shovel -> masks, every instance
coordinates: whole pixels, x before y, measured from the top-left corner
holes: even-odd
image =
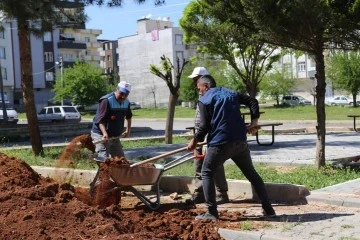
[[[187,146],[185,147],[184,147],[174,150],[162,154],[145,160],[131,164],[130,167],[134,167],[138,166],[155,161],[162,158],[178,153],[182,152],[187,150]],[[196,144],[199,146],[201,146],[207,143],[204,142]]]

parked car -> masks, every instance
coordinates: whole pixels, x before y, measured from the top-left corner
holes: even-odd
[[[338,105],[353,105],[353,99],[351,99],[345,96],[338,96],[329,99],[325,102],[329,105],[335,106]],[[360,105],[360,101],[356,101],[358,105],[359,103]]]
[[[75,106],[47,106],[49,107],[44,107],[37,115],[39,123],[40,122],[53,122],[51,123],[58,122],[77,122],[77,123],[81,121],[81,114],[80,114]]]
[[[7,123],[10,124],[17,124],[18,120],[18,115],[17,111],[13,108],[13,106],[8,103],[5,103],[6,107],[7,119]],[[2,106],[0,103],[0,122],[2,123],[4,120],[4,116]]]
[[[300,105],[311,105],[311,101],[308,100],[300,96],[292,95],[285,95],[287,96],[283,96],[282,100],[282,104],[287,105],[293,106]]]
[[[141,106],[138,104],[134,102],[130,102],[130,109],[132,110],[141,109]]]

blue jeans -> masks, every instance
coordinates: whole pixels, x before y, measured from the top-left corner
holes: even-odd
[[[237,166],[238,166],[245,176],[251,183],[255,190],[261,201],[263,206],[267,206],[271,205],[265,185],[262,179],[255,169],[253,165],[248,146],[246,141],[236,140],[236,141],[218,146],[208,146],[204,161],[202,168],[202,177],[204,193],[205,198],[208,209],[210,213],[217,213],[216,194],[214,180],[214,175],[217,169],[223,165],[226,160],[232,159]]]

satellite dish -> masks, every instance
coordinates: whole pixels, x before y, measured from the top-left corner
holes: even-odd
[[[160,15],[157,19],[157,20],[161,20],[161,16]]]

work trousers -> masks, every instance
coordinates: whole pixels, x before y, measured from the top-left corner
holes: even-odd
[[[124,157],[124,153],[123,150],[122,145],[119,138],[114,139],[110,140],[104,142],[95,144],[95,152],[97,155],[97,161],[104,162],[105,158],[112,157]],[[91,136],[93,140],[93,142],[96,142],[102,140],[102,135],[92,132],[91,131]]]
[[[223,167],[224,162],[229,159],[232,159],[237,166],[238,166],[245,176],[250,182],[254,188],[261,201],[263,206],[271,205],[265,185],[262,179],[255,169],[253,165],[248,146],[246,141],[236,140],[236,141],[228,143],[218,146],[208,146],[206,154],[204,160],[202,168],[202,177],[205,200],[208,207],[209,212],[217,214],[217,209],[215,188],[214,179],[215,172],[220,168]]]
[[[214,176],[214,181],[218,195],[226,195],[228,190],[228,187],[225,174],[224,168],[223,164],[216,169]],[[194,161],[195,173],[195,186],[194,195],[198,194],[203,195],[203,186],[201,172],[204,159],[202,158],[199,159],[195,159]],[[199,147],[195,149],[195,155],[202,155],[202,147]]]

